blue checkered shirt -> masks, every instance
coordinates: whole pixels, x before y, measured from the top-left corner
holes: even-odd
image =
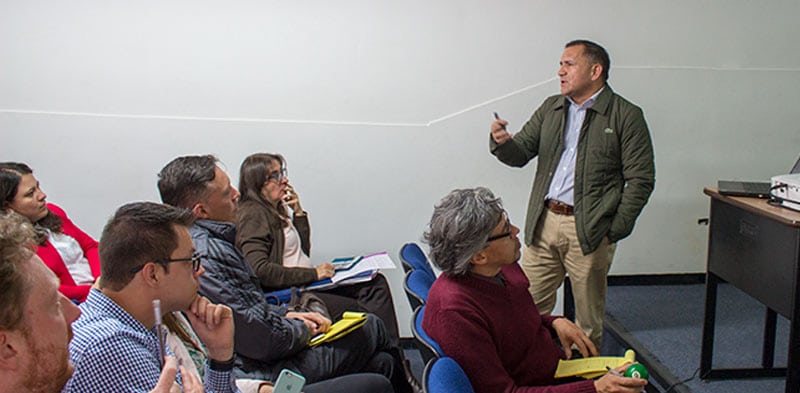
[[[92,289],[86,301],[80,306],[82,313],[81,317],[73,323],[74,337],[69,346],[71,359],[75,366],[75,372],[62,392],[149,392],[155,387],[161,374],[158,339],[154,329],[147,328],[113,301],[96,289]],[[222,372],[211,370],[206,363],[204,381],[205,393],[221,393],[238,392],[231,372]],[[172,355],[171,349],[167,348],[167,354]],[[175,381],[181,383],[179,374]]]

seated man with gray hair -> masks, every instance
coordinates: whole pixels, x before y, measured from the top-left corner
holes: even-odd
[[[453,190],[436,205],[424,239],[430,246],[430,258],[443,273],[435,282],[430,290],[423,322],[423,329],[439,343],[445,354],[458,362],[467,374],[476,393],[513,392],[639,392],[648,382],[642,379],[619,377],[610,373],[596,380],[555,380],[554,375],[559,359],[571,357],[571,348],[574,344],[584,357],[597,354],[596,348],[583,331],[566,318],[540,314],[528,290],[529,282],[518,263],[520,256],[519,228],[511,224],[499,198],[486,188]],[[554,342],[553,335],[557,335],[565,352]]]

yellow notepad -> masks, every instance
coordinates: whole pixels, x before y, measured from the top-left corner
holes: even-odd
[[[635,362],[635,352],[629,349],[625,353],[624,357],[595,357],[566,360],[559,360],[559,361],[554,377],[559,378],[578,376],[587,379],[592,379],[603,375],[608,372],[606,367],[616,368],[628,362],[632,363]]]
[[[359,328],[365,324],[367,320],[367,313],[347,311],[343,313],[342,318],[333,324],[327,332],[320,334],[311,339],[309,346],[314,347],[318,345],[338,339],[348,334],[354,330]]]

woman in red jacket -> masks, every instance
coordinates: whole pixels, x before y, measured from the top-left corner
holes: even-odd
[[[60,281],[59,291],[69,298],[80,302],[84,301],[91,287],[100,274],[100,262],[98,254],[98,242],[80,229],[70,220],[62,209],[55,205],[46,203],[46,195],[40,188],[31,168],[24,163],[6,162],[0,164],[0,208],[5,211],[13,211],[29,219],[34,225],[39,235],[37,254],[58,277]]]

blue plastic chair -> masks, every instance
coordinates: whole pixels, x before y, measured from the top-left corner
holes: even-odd
[[[442,357],[444,354],[438,343],[431,338],[422,328],[422,323],[425,307],[424,305],[415,309],[412,319],[412,332],[420,348],[420,352],[423,358],[426,362],[433,358]]]
[[[464,371],[456,361],[448,357],[439,357],[428,362],[425,368],[423,376],[423,385],[425,393],[475,393],[470,381]]]
[[[435,281],[436,276],[427,257],[419,246],[413,242],[403,245],[399,253],[400,258],[404,269],[407,272],[413,270],[420,270],[425,272]]]
[[[412,270],[407,272],[404,281],[404,289],[407,295],[412,310],[414,310],[426,303],[429,291],[433,283],[433,281],[428,274],[420,270]]]

